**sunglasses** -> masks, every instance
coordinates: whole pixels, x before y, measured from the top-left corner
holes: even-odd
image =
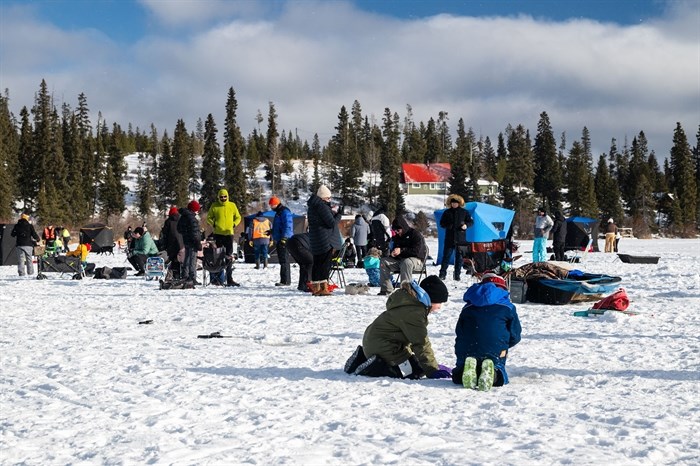
[[[227,196],[222,196],[218,198],[221,200],[227,200]]]

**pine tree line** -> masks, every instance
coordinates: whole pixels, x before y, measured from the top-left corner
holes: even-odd
[[[414,122],[412,107],[407,104],[404,119],[386,107],[380,123],[363,114],[359,101],[353,101],[349,114],[344,104],[340,109],[335,133],[323,147],[316,133],[310,145],[291,131],[279,130],[274,102],[269,102],[266,128],[260,128],[265,119],[260,110],[256,116],[258,126],[245,138],[237,122],[238,105],[233,87],[228,90],[221,148],[213,115],[197,120],[196,131],[188,131],[183,120],[178,118],[172,136],[151,126],[148,134],[130,125],[125,133],[116,121],[110,125],[99,115],[93,128],[85,94],[79,94],[77,108],[62,104],[60,115],[43,79],[31,108],[22,107],[18,120],[9,110],[9,91],[0,97],[0,218],[11,219],[20,210],[35,214],[44,223],[78,224],[89,219],[109,220],[124,213],[125,177],[136,176],[138,214],[145,217],[195,198],[205,207],[215,200],[219,188],[226,187],[236,204],[247,207],[265,200],[255,172],[262,163],[271,192],[281,197],[298,199],[303,191],[315,191],[321,183],[327,184],[344,205],[357,206],[367,203],[385,208],[390,218],[406,210],[400,185],[401,163],[451,162],[450,190],[469,200],[485,200],[517,211],[516,223],[525,228],[531,211],[541,204],[551,211],[562,209],[568,215],[623,219],[641,235],[662,229],[676,235],[696,235],[699,219],[700,125],[692,147],[679,122],[675,127],[670,155],[660,166],[642,131],[620,150],[614,138],[608,152],[593,158],[590,132],[584,127],[580,138],[569,145],[563,132],[558,144],[546,111],[541,113],[534,139],[523,125],[508,126],[496,138],[496,148],[489,137],[478,136],[459,118],[453,145],[447,111],[425,122]],[[499,182],[499,195],[484,199],[479,190],[479,179]],[[138,151],[140,162],[137,173],[127,173],[124,155]],[[282,184],[282,175],[290,176],[293,182]]]

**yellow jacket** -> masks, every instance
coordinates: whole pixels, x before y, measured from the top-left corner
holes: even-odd
[[[80,243],[75,250],[70,251],[65,255],[68,256],[80,257],[81,262],[86,262],[89,252],[85,244]]]
[[[211,206],[207,213],[207,223],[213,227],[213,233],[220,235],[233,235],[235,227],[242,221],[236,204],[229,200],[222,202],[217,199]],[[225,196],[229,197],[226,189],[221,189],[218,194],[218,197]]]

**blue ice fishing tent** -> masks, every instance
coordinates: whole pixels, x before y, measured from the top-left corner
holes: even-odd
[[[466,242],[488,242],[500,239],[504,239],[511,226],[515,213],[514,211],[493,205],[479,202],[468,202],[463,208],[469,212],[474,222],[472,226],[467,229],[466,236]],[[441,264],[442,258],[442,254],[444,247],[445,229],[440,226],[440,220],[443,214],[448,209],[443,209],[434,211],[435,218],[438,229],[438,250],[435,265]],[[453,262],[454,256],[453,254],[449,261]]]

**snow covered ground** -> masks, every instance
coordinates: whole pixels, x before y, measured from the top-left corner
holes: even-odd
[[[374,295],[314,297],[288,288],[271,286],[278,277],[278,269],[254,270],[251,264],[239,263],[234,274],[242,287],[160,291],[157,283],[130,276],[125,280],[68,280],[51,273],[48,280],[19,279],[14,266],[0,266],[0,463],[36,465],[77,464],[363,464],[458,465],[471,464],[699,464],[700,453],[700,240],[621,240],[621,252],[662,256],[658,265],[622,264],[613,254],[593,253],[580,268],[589,272],[619,274],[639,316],[572,317],[571,313],[588,305],[550,306],[530,303],[518,305],[524,339],[509,355],[510,385],[487,392],[468,391],[447,380],[408,381],[351,377],[341,370],[346,359],[361,340],[364,329],[384,307],[385,298]],[[429,334],[440,363],[453,365],[454,328],[468,283],[448,280],[451,301],[430,319]],[[124,254],[89,257],[100,266],[126,266]],[[348,282],[365,280],[362,269],[345,271]],[[232,338],[197,340],[197,335],[218,331]],[[522,251],[531,250],[531,243],[522,242]]]

